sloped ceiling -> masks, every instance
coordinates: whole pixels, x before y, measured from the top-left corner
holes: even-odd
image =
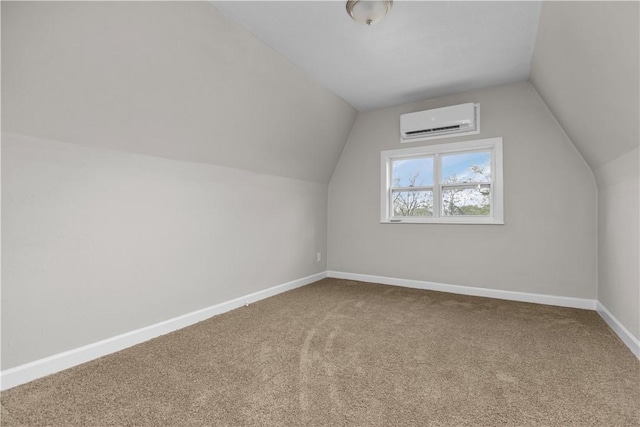
[[[640,73],[640,56],[639,2],[545,2],[542,8],[530,79],[552,112],[592,169],[596,169],[638,147],[640,139],[640,93],[639,89]]]
[[[319,84],[207,2],[2,2],[2,131],[181,160],[201,162],[250,170],[254,172],[328,183],[357,113],[349,104]]]
[[[410,102],[528,79],[538,23],[540,1],[395,1],[389,15],[378,24],[368,27],[351,19],[345,11],[345,1],[213,1],[214,5],[236,20],[275,50],[303,69],[316,80],[362,111]]]
[[[207,2],[2,2],[2,131],[12,132],[181,160],[196,161],[327,183],[358,112],[304,71],[288,61]],[[341,72],[343,65],[333,57],[341,52],[323,48],[327,67],[340,71],[333,77],[349,89],[361,84],[370,98],[354,98],[354,104],[367,108],[458,92],[474,87],[526,78],[532,46],[540,3],[482,2],[424,2],[396,2],[391,15],[376,28],[361,27],[346,16],[343,2],[339,2],[339,21],[323,27],[322,13],[310,17],[321,21],[302,25],[340,33],[343,24],[353,33],[351,38],[328,37],[336,47],[359,43],[360,49],[345,50],[341,55],[353,53],[357,64],[351,72]],[[596,169],[638,146],[638,62],[638,2],[545,2],[542,8],[531,68],[531,81],[592,168]],[[428,6],[436,8],[419,16],[423,23],[404,26],[412,29],[394,42],[388,33],[404,8]],[[409,66],[400,58],[416,59],[402,39],[418,41],[417,52],[450,53],[446,61]],[[388,49],[390,54],[373,63],[358,56],[374,37],[373,28],[387,41],[371,45]],[[278,13],[296,5],[285,2],[263,2],[270,12],[264,15],[267,25],[278,26]],[[457,31],[454,22],[466,22],[469,13],[487,31]],[[490,33],[499,36],[507,44],[479,43]],[[450,27],[437,20],[427,26],[424,20],[456,17]],[[223,6],[227,14],[248,6],[243,4]],[[420,79],[412,82],[400,72],[404,67]],[[308,2],[310,7],[329,9],[325,2]],[[379,83],[388,81],[397,86],[385,92]],[[295,33],[285,41],[294,47],[298,46]],[[464,77],[454,71],[463,68],[472,74]],[[479,64],[498,65],[500,69],[482,68]],[[369,59],[381,53],[374,49]]]

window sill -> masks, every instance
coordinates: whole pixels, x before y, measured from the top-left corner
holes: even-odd
[[[451,224],[474,225],[504,225],[504,220],[492,218],[481,218],[460,217],[456,218],[441,218],[419,219],[384,220],[379,221],[382,224]]]

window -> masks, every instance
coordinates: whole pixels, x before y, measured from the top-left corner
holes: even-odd
[[[381,154],[381,223],[446,223],[469,224],[503,224],[502,155],[502,137],[479,140],[384,151]]]

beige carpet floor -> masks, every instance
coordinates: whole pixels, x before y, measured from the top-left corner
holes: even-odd
[[[235,425],[486,426],[640,426],[640,364],[595,312],[331,279],[327,279],[216,317],[162,337],[2,393],[2,425],[104,426],[109,425],[164,426],[175,425]]]

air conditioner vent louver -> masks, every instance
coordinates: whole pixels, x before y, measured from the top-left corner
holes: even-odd
[[[476,134],[479,133],[479,104],[469,103],[400,115],[400,120],[401,142],[406,142],[417,141],[448,136]]]
[[[413,135],[426,134],[439,132],[451,130],[456,130],[461,128],[461,126],[459,125],[456,125],[452,126],[448,126],[436,128],[428,129],[417,130],[415,131],[406,132],[407,135]]]

